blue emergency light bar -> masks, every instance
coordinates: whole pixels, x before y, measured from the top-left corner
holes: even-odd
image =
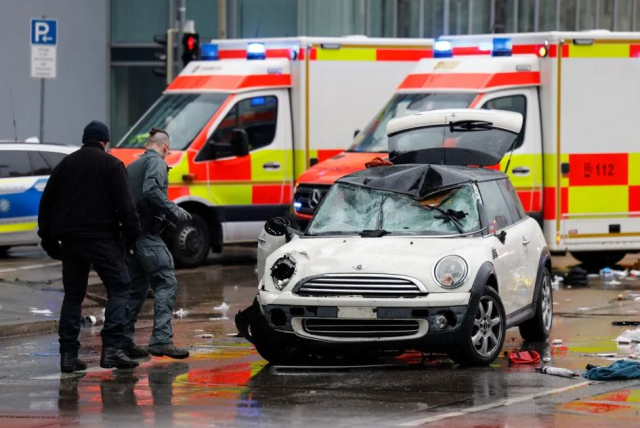
[[[446,40],[435,40],[434,45],[433,58],[449,58],[453,57],[453,48],[451,42]]]
[[[217,44],[202,44],[201,47],[201,59],[204,60],[219,60],[219,48]]]
[[[493,42],[492,57],[512,56],[512,40],[509,38],[494,38]]]
[[[247,47],[247,60],[262,60],[266,58],[266,48],[264,43],[249,43]]]

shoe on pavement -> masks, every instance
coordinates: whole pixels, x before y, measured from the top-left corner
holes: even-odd
[[[62,353],[60,363],[61,368],[61,372],[66,373],[72,373],[76,371],[81,371],[87,369],[87,364],[78,358],[77,354],[71,353]]]
[[[136,361],[131,359],[124,354],[122,350],[114,347],[107,347],[102,349],[102,351],[100,363],[100,367],[105,368],[109,368],[128,369],[138,367],[139,363]]]
[[[150,345],[148,349],[151,355],[159,357],[166,356],[175,359],[184,359],[189,357],[189,351],[185,349],[175,347],[175,345],[171,343],[171,344],[154,345]]]
[[[149,356],[149,351],[147,346],[138,345],[134,344],[130,347],[122,348],[123,353],[128,357],[132,359],[143,358]]]

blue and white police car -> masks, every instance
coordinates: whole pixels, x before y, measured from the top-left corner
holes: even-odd
[[[41,196],[52,170],[66,155],[75,151],[80,147],[69,145],[45,144],[25,142],[0,142],[0,256],[6,254],[10,247],[17,246],[38,244],[40,240],[37,234],[37,218]]]

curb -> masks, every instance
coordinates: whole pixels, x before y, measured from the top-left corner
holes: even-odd
[[[48,333],[53,331],[57,331],[58,325],[58,320],[47,320],[45,321],[41,321],[6,325],[0,326],[0,338],[4,338],[18,336],[34,334]]]

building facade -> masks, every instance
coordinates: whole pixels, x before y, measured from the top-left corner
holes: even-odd
[[[152,39],[176,24],[178,0],[3,0],[0,15],[0,27],[15,37],[0,38],[0,53],[4,58],[13,57],[13,62],[3,61],[0,83],[0,100],[7,99],[10,91],[15,103],[0,101],[0,139],[13,138],[12,110],[16,115],[20,140],[38,134],[39,82],[29,77],[28,19],[44,15],[59,19],[58,78],[47,82],[45,112],[45,140],[61,142],[77,142],[84,123],[93,118],[110,122],[114,139],[120,138],[126,131],[158,97],[166,85],[166,79],[156,75],[153,70],[163,65],[154,55],[159,49]],[[193,20],[201,41],[216,39],[222,31],[230,38],[363,35],[374,37],[433,37],[462,34],[601,29],[616,31],[635,31],[640,25],[640,13],[637,0],[186,0],[186,20]],[[225,20],[218,19],[222,10]],[[221,20],[226,28],[218,28]]]

